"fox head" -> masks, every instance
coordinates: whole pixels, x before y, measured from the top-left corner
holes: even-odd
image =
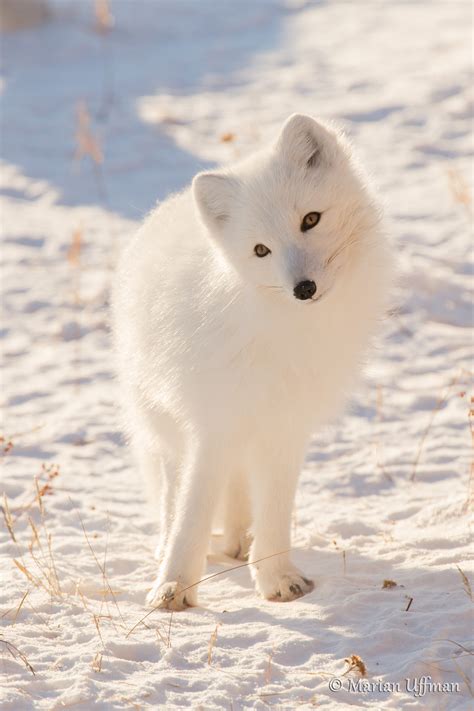
[[[323,299],[344,276],[354,260],[363,259],[365,247],[378,237],[377,230],[380,214],[366,186],[366,182],[345,141],[336,131],[306,115],[293,115],[285,123],[278,139],[273,146],[231,168],[198,174],[193,181],[193,195],[202,221],[226,258],[245,280],[278,296],[284,296],[299,304],[311,304]]]

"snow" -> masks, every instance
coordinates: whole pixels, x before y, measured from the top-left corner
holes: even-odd
[[[310,708],[467,709],[471,700],[472,542],[469,524],[470,472],[471,297],[470,170],[472,155],[470,71],[470,5],[466,2],[324,2],[140,0],[111,3],[115,26],[105,35],[95,31],[92,3],[55,1],[51,21],[35,29],[4,35],[1,197],[3,317],[3,453],[1,481],[7,500],[15,542],[4,525],[0,540],[2,709]],[[347,414],[332,429],[316,434],[300,482],[294,519],[294,561],[317,582],[314,592],[298,601],[281,605],[256,598],[247,568],[219,555],[217,539],[207,574],[219,573],[200,586],[200,608],[173,615],[148,611],[143,602],[153,577],[153,521],[117,426],[117,392],[112,373],[107,305],[112,272],[118,252],[155,201],[186,184],[198,170],[252,151],[275,133],[283,119],[295,111],[319,115],[343,125],[375,178],[386,205],[388,226],[397,243],[402,268],[395,312],[386,320],[370,369]],[[349,691],[346,658],[358,654],[366,665],[368,681],[400,682],[400,691]],[[104,163],[76,157],[79,102],[92,134],[81,137],[102,146]],[[423,677],[460,687],[416,697],[403,680]],[[340,677],[344,688],[331,692],[328,681]]]

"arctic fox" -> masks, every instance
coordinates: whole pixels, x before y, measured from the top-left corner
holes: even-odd
[[[125,250],[118,268],[113,300],[115,338],[125,402],[127,425],[141,471],[158,492],[159,545],[157,549],[158,573],[147,601],[152,605],[177,610],[197,604],[197,582],[202,577],[212,528],[219,511],[224,525],[224,551],[230,556],[249,560],[257,590],[266,600],[291,601],[313,590],[313,583],[290,562],[290,521],[299,471],[312,433],[337,414],[357,375],[371,338],[386,307],[392,272],[392,252],[381,227],[380,211],[348,144],[335,129],[302,114],[288,118],[276,143],[232,167],[198,174],[188,189],[168,199],[152,212]]]

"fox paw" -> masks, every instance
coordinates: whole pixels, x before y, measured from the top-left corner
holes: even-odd
[[[192,606],[196,605],[196,594],[195,589],[186,586],[175,581],[162,583],[157,580],[148,594],[146,599],[147,604],[155,608],[166,609],[176,611],[180,611]]]
[[[256,582],[258,592],[266,599],[277,602],[285,602],[297,599],[311,592],[314,588],[314,582],[304,576],[296,570],[292,571],[275,573],[272,575],[257,573]]]
[[[246,532],[241,533],[233,536],[224,536],[223,552],[228,556],[235,559],[243,561],[247,561],[249,557],[249,552],[252,541],[252,537]]]

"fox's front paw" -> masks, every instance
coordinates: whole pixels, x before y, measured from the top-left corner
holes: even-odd
[[[167,609],[175,611],[180,611],[197,604],[196,588],[186,586],[175,581],[162,583],[158,578],[147,596],[147,604],[155,608]]]
[[[261,596],[269,600],[279,602],[287,602],[301,597],[312,591],[314,587],[313,581],[303,576],[295,567],[287,571],[275,571],[272,573],[261,571],[257,571],[256,578],[256,587]]]
[[[249,557],[249,552],[252,541],[251,535],[245,531],[234,531],[232,532],[226,532],[224,536],[223,547],[223,552],[228,556],[243,561],[247,561]]]

